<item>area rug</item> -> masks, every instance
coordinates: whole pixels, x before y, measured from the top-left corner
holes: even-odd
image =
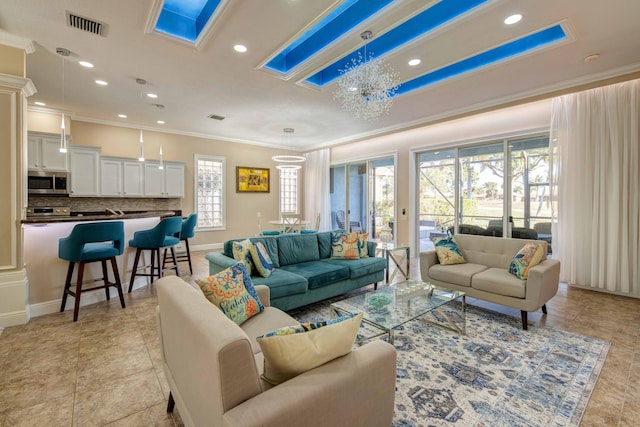
[[[528,331],[521,330],[521,319],[467,305],[466,334],[462,335],[418,320],[406,324],[394,331],[394,345],[397,350],[397,374],[395,408],[393,426],[403,427],[418,426],[578,426],[611,344],[604,341],[545,327],[530,326]],[[300,321],[317,321],[330,317],[329,307],[330,301],[325,301],[288,312]],[[445,313],[455,321],[461,321],[459,302],[453,302]],[[360,330],[360,337],[375,335],[363,325]],[[431,320],[441,320],[436,313]]]

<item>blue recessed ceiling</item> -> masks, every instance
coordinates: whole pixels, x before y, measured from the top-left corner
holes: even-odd
[[[400,95],[452,77],[520,55],[545,46],[561,40],[567,39],[567,35],[561,25],[559,24],[554,26],[520,38],[473,56],[449,65],[400,84],[398,89],[395,95]]]
[[[359,24],[388,5],[394,0],[346,0],[309,30],[285,48],[269,62],[264,67],[280,73],[286,73],[305,61]]]
[[[165,0],[163,7],[156,23],[154,30],[194,43],[222,0]]]
[[[489,2],[489,0],[442,0],[391,30],[367,43],[367,52],[369,57],[372,52],[375,57],[379,57],[396,49],[410,41],[427,33],[466,13],[479,6]],[[364,45],[363,47],[340,59],[305,80],[309,84],[321,87],[331,82],[340,76],[340,69],[344,69],[346,65],[359,58],[364,56]]]

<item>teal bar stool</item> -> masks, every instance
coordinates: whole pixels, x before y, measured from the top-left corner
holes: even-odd
[[[122,308],[126,308],[118,269],[115,257],[122,254],[124,250],[124,224],[121,220],[112,222],[86,223],[76,225],[69,236],[59,239],[59,245],[58,254],[59,258],[69,261],[69,264],[60,311],[64,312],[68,295],[75,297],[73,321],[77,321],[80,304],[80,297],[82,292],[105,288],[106,300],[110,299],[109,287],[115,287],[118,292]],[[99,261],[102,265],[102,269],[104,285],[90,288],[83,289],[84,264]],[[71,284],[75,263],[79,263],[75,292],[71,290]],[[111,263],[115,282],[109,282],[106,263],[109,259]]]
[[[184,261],[188,261],[189,269],[191,274],[193,274],[191,258],[190,253],[189,243],[188,239],[194,237],[195,233],[195,229],[197,222],[197,213],[191,213],[187,218],[182,221],[182,226],[180,234],[180,241],[184,241],[185,245],[186,252],[176,254],[176,258],[177,262]],[[167,250],[165,247],[163,261],[163,266],[167,261],[171,262],[173,260],[167,259],[168,254]]]
[[[129,294],[132,290],[134,282],[136,276],[150,276],[152,283],[155,276],[161,278],[165,270],[175,269],[177,275],[179,275],[178,267],[175,252],[175,247],[180,241],[180,235],[182,227],[182,218],[177,216],[162,219],[154,228],[135,232],[133,238],[129,242],[130,247],[136,248],[136,253],[129,286],[128,290]],[[151,250],[151,265],[149,273],[138,273],[138,264],[143,250]],[[166,268],[161,263],[160,250],[166,248],[170,249],[174,265]],[[141,268],[146,270],[146,266]]]

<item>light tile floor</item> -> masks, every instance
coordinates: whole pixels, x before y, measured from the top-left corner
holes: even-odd
[[[126,297],[126,310],[120,308],[117,298],[81,308],[78,322],[73,324],[71,311],[33,318],[27,325],[6,328],[0,336],[0,426],[182,426],[178,407],[172,416],[165,412],[169,390],[160,363],[159,344],[155,320],[156,294],[154,285],[136,290]],[[561,285],[559,292],[547,305],[549,314],[530,313],[530,321],[544,325],[611,341],[611,349],[582,421],[582,426],[638,426],[640,421],[640,300],[579,289]],[[194,278],[206,276],[209,268],[202,252],[193,252],[194,275],[182,274],[185,280],[194,283]],[[485,307],[519,317],[519,311],[468,298],[469,303]],[[419,278],[418,259],[412,259],[411,277]],[[188,271],[185,264],[181,263],[182,272]]]

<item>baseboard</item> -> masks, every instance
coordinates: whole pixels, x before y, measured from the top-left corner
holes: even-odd
[[[29,313],[31,317],[36,317],[59,312],[62,300],[62,298],[54,300],[28,305]],[[82,293],[80,301],[80,307],[101,302],[106,300],[104,289],[98,289],[96,290]],[[148,285],[146,276],[135,279],[132,291],[144,287]],[[65,311],[73,310],[75,301],[73,296],[68,295]],[[110,289],[111,299],[118,298],[116,289]],[[123,292],[126,294],[128,290],[128,282],[122,284]]]
[[[217,250],[220,250],[224,248],[224,244],[222,243],[215,243],[211,244],[207,244],[190,246],[190,250],[193,251]]]
[[[23,269],[14,271],[0,271],[0,328],[19,325],[27,323],[30,315],[26,303],[26,296],[27,282],[26,270]]]
[[[0,314],[0,333],[2,333],[2,330],[7,327],[26,324],[28,322],[29,316],[26,310],[19,311],[8,313],[4,313]]]

